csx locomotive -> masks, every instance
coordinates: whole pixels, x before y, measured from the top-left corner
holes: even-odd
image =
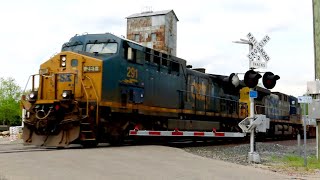
[[[63,45],[61,52],[41,64],[38,74],[30,76],[32,84],[31,92],[22,98],[23,106],[26,110],[23,133],[23,139],[26,144],[32,144],[46,146],[64,147],[71,143],[79,143],[86,147],[95,146],[101,142],[108,142],[112,144],[118,144],[129,135],[129,130],[151,130],[155,132],[166,131],[187,131],[202,132],[216,130],[220,131],[241,132],[237,124],[248,115],[249,102],[248,92],[245,88],[240,91],[242,85],[235,87],[231,82],[233,77],[205,73],[205,69],[192,69],[187,65],[185,60],[142,46],[135,42],[107,33],[105,34],[92,34],[76,35]],[[271,123],[269,134],[279,133],[284,134],[294,134],[296,129],[301,128],[299,108],[291,111],[294,106],[298,106],[296,99],[294,104],[288,103],[291,97],[272,94],[268,91],[260,91],[257,101],[258,112],[269,115],[271,119],[277,119],[276,123]],[[276,106],[279,101],[286,101],[286,106],[283,110]],[[36,77],[39,78],[39,87],[35,85]],[[290,121],[293,114],[296,118],[297,122]],[[274,105],[270,110],[269,104]],[[277,99],[276,96],[282,97]]]

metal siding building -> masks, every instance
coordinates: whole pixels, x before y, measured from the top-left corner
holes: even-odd
[[[177,38],[177,23],[178,19],[173,10],[166,10],[164,11],[159,11],[155,12],[149,11],[131,15],[127,17],[127,39],[138,42],[144,46],[175,56],[176,56]]]

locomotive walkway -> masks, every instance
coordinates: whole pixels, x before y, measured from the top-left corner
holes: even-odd
[[[257,179],[261,180],[266,179],[292,179],[292,177],[286,176],[262,169],[249,166],[244,166],[212,159],[202,157],[188,153],[180,149],[161,146],[148,145],[148,146],[101,147],[92,149],[70,148],[71,149],[54,150],[50,149],[41,151],[37,151],[31,148],[25,150],[10,153],[0,153],[0,179],[15,179],[77,179],[150,179],[232,179]],[[6,149],[19,149],[23,148],[21,144],[9,145],[1,144],[0,148],[2,152]]]

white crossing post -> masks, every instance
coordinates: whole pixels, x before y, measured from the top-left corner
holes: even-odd
[[[253,123],[254,115],[254,98],[252,97],[250,97],[250,125],[254,124]],[[255,134],[254,130],[256,129],[252,129],[251,133],[250,134],[250,153],[253,154],[255,150],[254,147],[254,132]],[[250,88],[250,91],[254,90],[252,89],[254,88]]]
[[[250,145],[249,160],[250,162],[253,161],[253,154],[255,150],[254,145],[254,132],[255,128],[253,128],[250,134]],[[250,96],[250,116],[249,114],[250,118],[250,127],[253,123],[254,117],[254,98]],[[250,44],[249,47],[249,53],[251,52],[253,48],[253,44]],[[250,87],[250,91],[252,91],[255,89],[251,88]]]
[[[254,127],[251,131],[250,136],[250,152],[248,154],[248,158],[249,162],[260,163],[260,157],[258,152],[256,152],[255,145],[255,129]],[[250,127],[253,123],[255,115],[255,111],[254,106],[255,108],[254,101],[254,97],[251,97],[250,95],[250,116],[249,114],[250,120]],[[251,52],[253,48],[253,46],[252,41],[250,45],[249,43],[249,52]],[[252,88],[250,88],[250,92],[254,91],[254,89]]]

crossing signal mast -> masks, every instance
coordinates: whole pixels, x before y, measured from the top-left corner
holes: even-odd
[[[256,39],[250,32],[247,36],[248,40],[240,39],[242,41],[237,41],[234,43],[248,44],[250,48],[249,53],[247,56],[249,59],[249,70],[245,73],[244,80],[245,85],[251,89],[249,94],[250,98],[250,116],[245,119],[239,123],[239,127],[240,126],[244,132],[250,132],[250,151],[248,154],[249,163],[250,162],[260,163],[260,158],[259,154],[255,151],[254,142],[254,135],[255,131],[262,123],[267,121],[266,118],[260,118],[264,115],[255,115],[254,110],[254,98],[257,98],[258,94],[254,89],[258,83],[260,78],[262,78],[262,81],[265,88],[270,89],[274,88],[276,84],[276,81],[280,79],[281,76],[275,75],[271,72],[265,72],[263,76],[258,72],[253,69],[263,68],[266,69],[267,67],[267,62],[271,59],[263,48],[271,38],[267,35],[259,42]]]

